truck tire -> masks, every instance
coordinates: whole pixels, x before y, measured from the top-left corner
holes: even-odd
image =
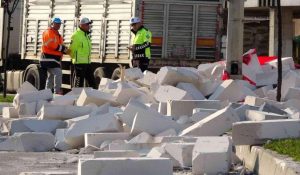
[[[35,64],[32,64],[28,66],[27,67],[24,74],[24,82],[27,81],[30,83],[39,90],[41,90],[45,88],[46,78],[47,77],[46,74],[47,74],[45,70],[42,70],[39,66]]]
[[[119,79],[121,75],[121,71],[120,68],[116,68],[113,72],[111,79],[114,80],[115,80]]]
[[[96,68],[94,72],[95,84],[95,85],[97,89],[99,85],[102,78],[106,77],[105,76],[104,68],[103,67],[100,67]]]

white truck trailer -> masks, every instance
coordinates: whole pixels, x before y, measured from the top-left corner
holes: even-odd
[[[89,17],[93,22],[91,29],[92,51],[92,65],[97,84],[102,77],[106,77],[117,78],[119,71],[118,64],[130,66],[130,61],[131,55],[126,48],[131,42],[132,35],[130,31],[129,20],[132,16],[139,16],[142,20],[145,26],[151,30],[153,35],[151,48],[152,52],[152,57],[150,63],[150,68],[154,69],[163,66],[196,66],[203,62],[217,61],[221,58],[220,51],[220,43],[222,24],[222,5],[221,0],[23,0],[21,6],[22,14],[17,22],[22,21],[21,37],[14,35],[12,36],[11,41],[17,42],[21,39],[20,49],[13,52],[20,54],[20,59],[18,63],[19,71],[12,72],[8,74],[8,90],[15,90],[22,81],[29,81],[39,89],[43,89],[45,85],[45,76],[38,66],[38,61],[41,55],[42,37],[42,33],[49,26],[51,17],[60,17],[63,21],[60,31],[64,39],[64,41],[68,46],[72,34],[78,26],[78,22],[81,17]],[[63,71],[63,88],[68,89],[72,88],[72,72],[70,58],[64,54],[62,65]],[[19,76],[18,80],[9,76]],[[16,70],[13,66],[11,69]]]

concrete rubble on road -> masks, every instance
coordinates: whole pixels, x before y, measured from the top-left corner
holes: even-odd
[[[290,58],[284,58],[284,66],[291,68],[284,76],[282,94],[282,102],[274,101],[274,85],[272,76],[266,76],[265,82],[259,79],[260,74],[268,75],[270,67],[277,68],[274,62],[260,67],[253,50],[246,54],[253,60],[243,66],[249,81],[235,80],[222,80],[222,74],[225,68],[223,62],[211,63],[200,65],[198,69],[183,67],[162,67],[157,74],[149,71],[142,72],[137,68],[126,68],[124,77],[116,81],[102,77],[98,90],[87,88],[75,88],[65,96],[53,96],[50,90],[38,90],[26,81],[19,90],[12,104],[0,104],[2,115],[0,122],[0,151],[45,151],[56,150],[65,151],[73,149],[79,149],[81,154],[94,154],[94,159],[80,159],[78,165],[78,175],[108,174],[145,174],[156,174],[171,175],[174,168],[191,168],[194,174],[205,174],[228,173],[233,162],[230,158],[234,156],[233,146],[240,145],[262,144],[269,139],[293,138],[300,137],[300,89],[300,72],[295,70],[294,64]],[[258,74],[250,74],[255,70]]]

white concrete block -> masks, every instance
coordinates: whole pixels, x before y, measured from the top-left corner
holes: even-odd
[[[43,100],[39,100],[36,105],[36,111],[37,113],[41,110],[43,106],[50,104],[50,102]]]
[[[221,80],[222,75],[225,69],[225,65],[222,65],[221,64],[214,66],[214,68],[212,70],[211,74],[210,79],[215,80]]]
[[[61,120],[65,120],[70,119],[88,114],[92,112],[94,108],[93,107],[83,106],[71,106],[53,105],[45,105],[47,106],[43,106],[41,110],[39,111],[37,115],[39,118],[40,119],[45,120],[43,119]]]
[[[0,115],[4,114],[2,112],[4,107],[12,107],[14,106],[10,103],[7,103],[4,102],[0,103]]]
[[[287,115],[287,111],[286,113],[285,111],[280,109],[273,105],[266,103],[264,103],[264,104],[260,106],[259,111],[261,111],[273,113],[281,115]]]
[[[252,96],[247,96],[245,99],[244,104],[246,104],[252,106],[260,106],[264,104],[264,103],[268,103],[269,104],[277,107],[277,108],[281,109],[285,108],[284,105],[284,103],[281,103],[276,101],[263,98],[260,98]]]
[[[109,150],[134,150],[140,153],[141,154],[147,154],[151,149],[155,147],[160,146],[160,143],[125,143],[113,142],[109,144]]]
[[[253,110],[246,110],[246,119],[250,121],[254,121],[271,120],[286,119],[289,117],[286,115],[281,115],[273,113],[266,112]]]
[[[25,81],[17,91],[17,94],[21,94],[28,93],[36,91],[38,91],[32,84],[27,81]]]
[[[11,118],[19,118],[18,111],[18,110],[13,107],[3,107],[2,110],[2,114],[3,118],[8,118],[6,119]]]
[[[232,144],[231,140],[227,137],[202,137],[197,139],[197,141],[194,147],[193,154],[192,162],[193,164],[192,170],[194,175],[211,174],[228,174],[231,163],[232,145]]]
[[[52,134],[48,133],[17,133],[12,136],[6,137],[0,137],[0,150],[3,151],[12,151],[31,152],[45,152],[50,150],[54,148],[54,137]]]
[[[159,86],[157,90],[155,91],[154,96],[157,101],[162,102],[167,102],[169,100],[193,100],[193,97],[187,92],[178,88],[171,86]]]
[[[189,117],[185,115],[183,116],[181,116],[177,119],[179,120],[176,120],[177,123],[183,125],[189,125],[190,123],[191,122]]]
[[[185,91],[190,94],[193,98],[195,100],[202,100],[206,99],[200,91],[191,83],[178,83],[176,87]]]
[[[294,88],[300,87],[300,75],[293,71],[288,72],[283,78],[282,81],[282,90],[281,88],[282,99],[285,99],[290,87],[296,87]]]
[[[139,153],[135,151],[131,150],[124,151],[120,150],[116,150],[114,151],[108,150],[110,151],[95,151],[94,154],[94,158],[111,158],[120,157],[118,158],[125,157],[127,158],[132,157],[140,157]]]
[[[181,136],[167,136],[165,137],[155,137],[154,139],[154,143],[176,143],[174,142],[179,143],[195,143],[197,139],[197,137]]]
[[[157,81],[156,78],[156,74],[155,74],[150,71],[146,71],[148,70],[144,71],[144,75],[143,78],[137,80],[139,83],[144,84],[149,86]]]
[[[86,90],[84,89],[80,95],[76,103],[78,107],[79,106],[84,106],[88,104],[93,103],[99,106],[100,106],[106,103],[116,104],[115,97],[114,97],[110,94],[106,93],[96,90]]]
[[[299,138],[300,136],[300,120],[298,119],[287,119],[283,120],[277,120],[255,121],[250,121],[234,123],[233,126],[232,134],[233,142],[235,145],[246,145],[261,144],[265,142],[266,140],[290,138]]]
[[[201,80],[198,74],[197,75],[197,70],[193,68],[177,67],[162,67],[157,74],[157,82],[162,85],[171,85],[175,86],[180,82],[192,83],[197,86],[198,85],[200,84]]]
[[[256,78],[255,82],[257,86],[261,86],[272,85],[277,84],[278,76],[278,71],[277,69],[273,69],[268,71],[257,73],[255,75],[255,80]]]
[[[131,127],[136,114],[136,113],[140,112],[138,113],[158,113],[157,111],[153,110],[145,105],[135,100],[130,100],[125,109],[123,113],[121,114],[120,119],[120,120],[128,126]]]
[[[143,78],[144,74],[142,72],[140,68],[134,67],[136,68],[131,68],[125,69],[125,79],[131,81],[131,80],[135,80]]]
[[[55,134],[57,128],[65,128],[67,125],[67,123],[62,121],[54,120],[47,120],[29,119],[16,119],[18,120],[13,120],[9,122],[10,124],[10,132],[9,130],[10,135],[13,135],[14,133],[21,132],[43,132],[47,133],[48,132],[54,134]]]
[[[155,147],[151,149],[147,155],[147,157],[152,158],[167,158],[171,160],[173,165],[173,167],[181,167],[180,162],[179,164],[178,160],[174,159],[171,155],[167,153],[165,149],[165,145],[160,146],[162,147]]]
[[[292,57],[283,57],[285,58],[281,58],[282,62],[282,66],[286,66],[290,69],[295,70],[295,65],[294,61]],[[274,60],[269,62],[266,64],[270,65],[275,68],[278,68],[278,60],[276,59]]]
[[[221,62],[216,62],[212,63],[200,64],[197,69],[200,73],[205,75],[206,77],[210,77],[212,72],[215,67],[215,66],[220,65],[221,65]]]
[[[292,99],[299,99],[300,101],[300,88],[298,88],[290,87],[284,99],[284,101],[286,101]]]
[[[65,142],[65,135],[67,131],[67,129],[57,129],[55,135],[55,148],[61,151],[64,151],[72,149],[72,146],[71,146]]]
[[[177,136],[177,132],[172,128],[170,129],[168,129],[154,136],[156,137],[160,137],[173,136]]]
[[[22,116],[35,115],[36,115],[37,111],[36,110],[37,102],[32,102],[30,103],[20,103],[20,105],[18,109],[18,114],[20,117],[21,118]]]
[[[96,146],[96,147],[100,147],[101,144],[105,141],[123,140],[128,140],[130,138],[130,134],[125,132],[119,132],[114,133],[85,133],[84,136],[85,143],[85,147],[89,145]]]
[[[257,96],[261,98],[262,98],[266,97],[267,93],[267,91],[271,90],[274,88],[270,85],[266,86],[264,86],[255,90],[254,93],[256,93]]]
[[[95,117],[89,117],[86,119],[80,120],[72,124],[68,129],[65,135],[65,141],[74,148],[85,145],[84,144],[84,135],[85,133],[104,132],[121,132],[121,128],[122,128],[119,122],[114,116],[113,114],[109,113],[103,115]]]
[[[103,79],[102,77],[99,85],[98,88],[98,90],[102,90],[106,88],[106,87],[109,83],[113,83],[114,81],[112,79],[106,78],[103,77]]]
[[[65,95],[63,96],[59,96],[54,98],[51,102],[51,104],[56,105],[74,105],[76,100],[77,100],[78,96],[79,95]]]
[[[171,100],[167,102],[167,115],[175,117],[178,117],[184,115],[191,116],[194,108],[198,108],[215,109],[220,109],[222,108],[222,104],[220,101],[216,100]]]
[[[183,130],[179,136],[218,136],[231,129],[233,123],[240,121],[240,120],[235,111],[229,106],[225,108],[218,111],[214,113],[202,120],[187,128]]]
[[[134,119],[131,131],[131,135],[132,133],[134,135],[144,131],[152,135],[155,135],[160,133],[168,129],[174,128],[172,129],[174,129],[178,132],[182,130],[182,126],[174,121],[167,118],[158,114],[154,114],[149,112],[145,113],[137,113]]]
[[[256,51],[255,49],[251,49],[243,55],[242,71],[242,75],[246,77],[253,82],[256,82],[256,78],[255,73],[261,73],[263,72],[261,67],[257,56]]]
[[[257,106],[252,106],[245,104],[244,104],[239,107],[235,109],[234,109],[239,117],[240,119],[240,121],[246,121],[246,111],[249,110],[259,110],[259,107]]]
[[[190,118],[191,121],[194,122],[198,122],[212,114],[218,111],[217,109],[209,109],[197,108],[195,108],[199,110],[196,111],[200,111],[195,113],[193,112],[193,113],[191,117]],[[194,111],[195,109],[193,110]]]
[[[123,82],[119,82],[121,83],[118,83],[118,86],[114,94],[113,95],[116,99],[117,102],[123,105],[125,105],[129,102],[130,98],[138,97],[144,94],[137,89],[137,88],[132,86],[127,83]]]
[[[171,155],[174,159],[178,161],[181,167],[191,167],[192,165],[192,157],[193,153],[194,143],[167,143],[164,147],[167,153]]]
[[[210,95],[214,92],[215,92],[217,88],[221,85],[222,81],[217,81],[207,80],[203,82],[198,86],[198,88],[203,95],[206,96]]]
[[[167,115],[167,103],[165,102],[159,102],[158,112],[163,115]]]
[[[231,102],[235,102],[242,101],[243,99],[244,94],[242,90],[241,90],[242,88],[238,83],[233,80],[225,80],[216,90],[209,98],[209,100],[222,100],[220,101],[228,100]]]
[[[128,143],[152,143],[153,141],[153,137],[149,134],[145,132],[143,132],[141,133],[130,140],[129,139]]]
[[[78,165],[78,175],[135,175],[153,175],[157,174],[166,175],[173,175],[173,169],[172,164],[170,160],[165,158],[158,158],[160,159],[154,158],[98,158],[96,159],[85,159],[87,160],[80,159]]]
[[[53,96],[52,91],[49,89],[44,89],[46,90],[34,91],[22,94],[20,94],[16,95],[13,101],[14,107],[17,108],[22,103],[27,103],[36,102],[40,100],[44,100],[48,101],[52,100]]]

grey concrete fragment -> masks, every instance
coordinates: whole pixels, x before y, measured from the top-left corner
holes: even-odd
[[[17,133],[12,136],[6,137],[0,137],[0,150],[5,151],[11,151],[30,152],[45,152],[50,150],[54,148],[54,137],[52,134],[48,133]]]

